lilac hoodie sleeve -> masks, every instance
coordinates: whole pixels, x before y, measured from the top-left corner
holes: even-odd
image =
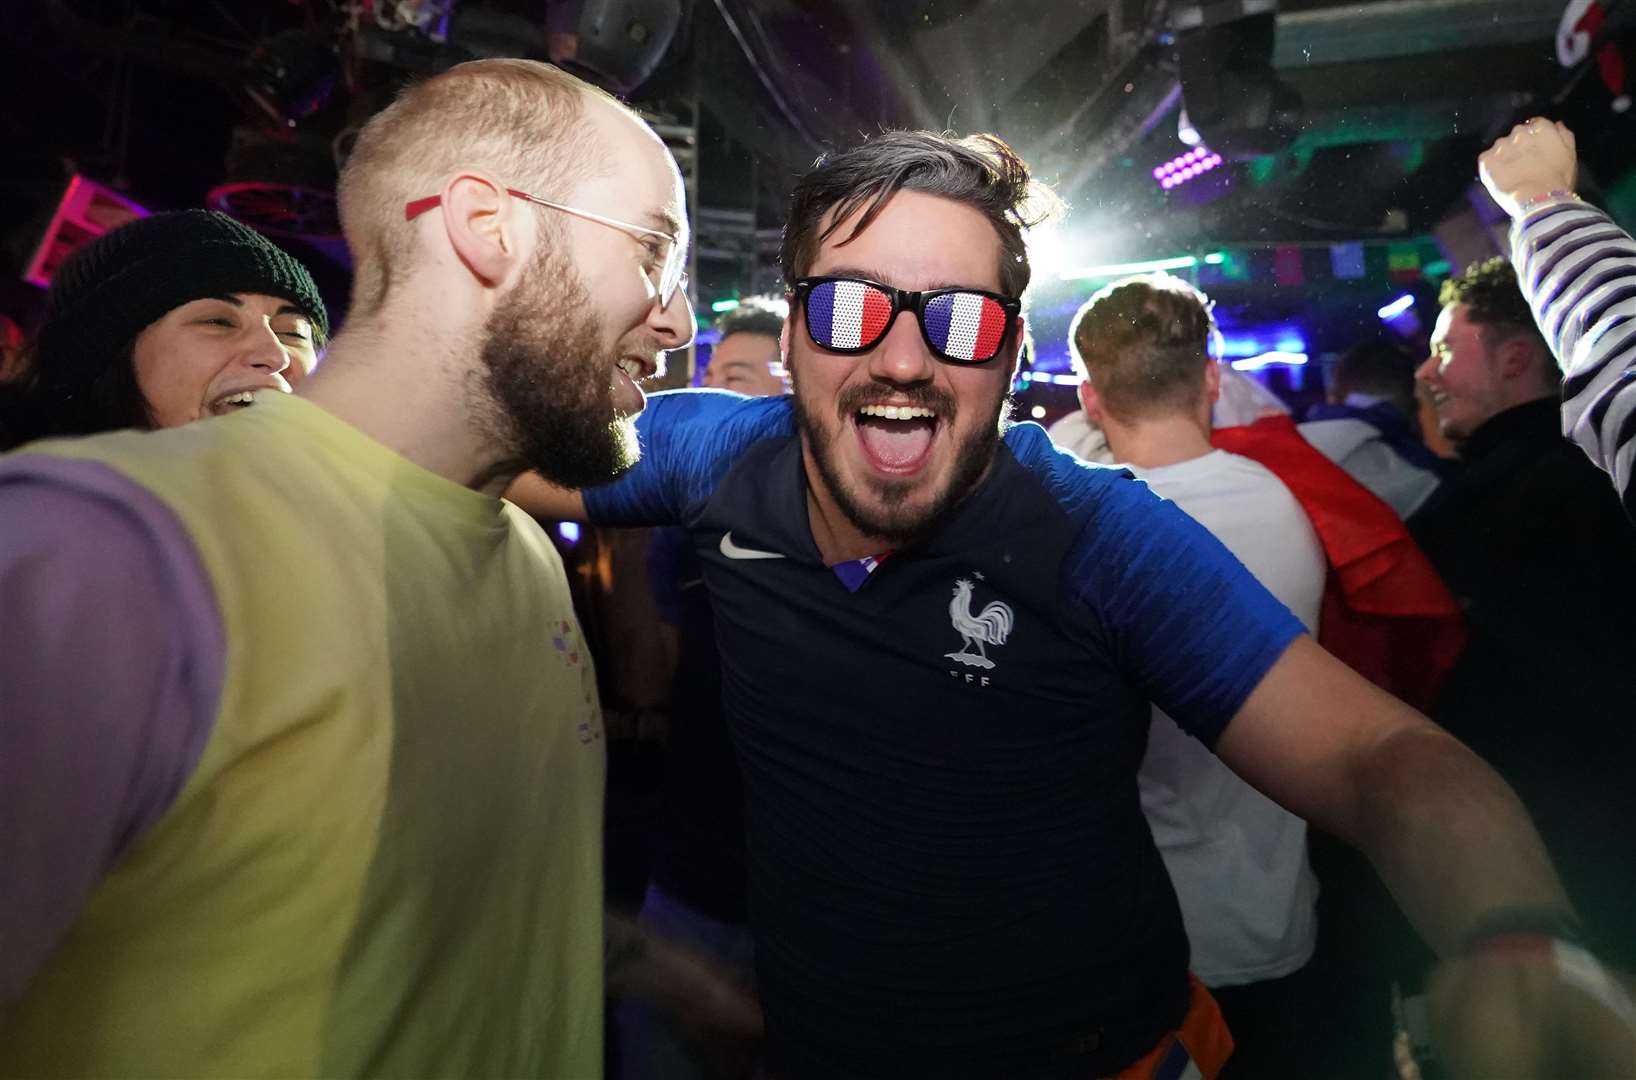
[[[0,1002],[13,1001],[69,928],[103,877],[168,808],[195,767],[214,722],[225,661],[223,630],[207,576],[181,523],[155,497],[101,464],[25,455],[0,458]]]

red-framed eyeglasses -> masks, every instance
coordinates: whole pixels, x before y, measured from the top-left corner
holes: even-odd
[[[667,307],[679,289],[685,291],[688,277],[683,269],[685,251],[679,238],[674,234],[623,221],[590,211],[540,198],[522,190],[506,188],[510,195],[534,204],[550,208],[625,232],[639,239],[643,236],[654,236],[668,243],[663,255],[657,286],[661,307]],[[410,221],[441,204],[441,195],[435,195],[409,201],[405,205],[405,220]]]

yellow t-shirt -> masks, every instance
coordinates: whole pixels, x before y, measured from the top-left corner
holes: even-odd
[[[581,641],[560,560],[539,527],[516,508],[425,471],[300,398],[265,393],[244,413],[174,429],[38,444],[27,451],[103,462],[160,498],[183,524],[209,577],[226,636],[226,666],[215,724],[196,768],[174,803],[109,874],[17,1004],[0,1010],[0,1074],[134,1076],[600,1077],[602,1046],[601,844],[604,749],[592,662]]]

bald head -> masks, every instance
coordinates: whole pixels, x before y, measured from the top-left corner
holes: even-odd
[[[658,140],[635,115],[604,92],[550,65],[522,59],[494,59],[464,63],[407,89],[363,127],[339,179],[338,189],[341,223],[355,263],[353,312],[366,315],[381,308],[395,283],[408,276],[417,266],[416,231],[405,219],[406,202],[437,194],[451,175],[463,169],[484,169],[507,185],[551,199],[588,178],[610,174],[624,149],[642,140],[649,147]]]

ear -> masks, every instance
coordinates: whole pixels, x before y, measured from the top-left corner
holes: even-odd
[[[1078,383],[1077,392],[1078,398],[1083,410],[1090,419],[1100,425],[1104,423],[1099,398],[1089,378]]]
[[[521,266],[523,246],[523,215],[517,211],[528,210],[497,181],[483,173],[469,171],[458,174],[449,180],[442,192],[441,213],[446,236],[457,258],[484,286],[493,287],[501,284]]]
[[[1009,342],[1010,355],[1008,359],[1009,385],[1015,385],[1019,372],[1021,352],[1025,343],[1028,339],[1028,328],[1025,318],[1019,316],[1013,324]]]
[[[1506,339],[1495,349],[1494,357],[1495,372],[1505,381],[1536,378],[1534,370],[1543,359],[1534,343],[1522,334]]]
[[[1209,404],[1213,405],[1219,400],[1221,392],[1221,364],[1217,361],[1207,358],[1205,363],[1204,380],[1206,400]]]

